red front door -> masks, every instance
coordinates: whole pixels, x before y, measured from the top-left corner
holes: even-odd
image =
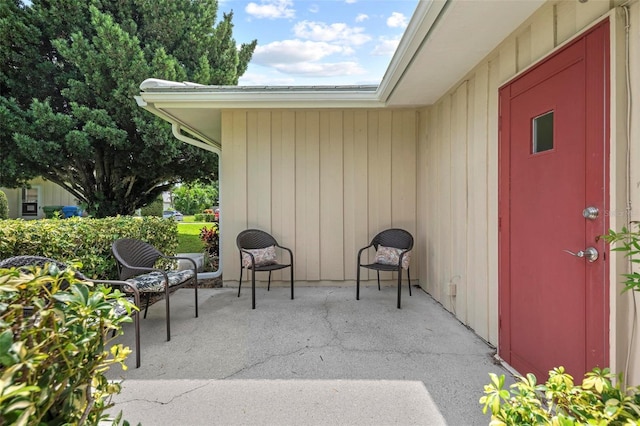
[[[542,381],[552,367],[563,366],[579,381],[584,373],[595,366],[606,366],[608,362],[608,291],[606,247],[599,237],[607,232],[607,222],[608,100],[608,22],[605,22],[500,89],[500,303],[499,354],[521,374],[532,372]],[[588,206],[599,209],[596,218],[584,218],[583,212]],[[592,248],[599,254],[596,260]]]

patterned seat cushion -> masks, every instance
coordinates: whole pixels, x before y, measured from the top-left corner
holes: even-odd
[[[115,313],[118,317],[122,317],[128,314],[126,309],[121,303],[113,302],[114,309]],[[135,304],[135,302],[133,298],[131,298],[127,297],[126,299],[129,303],[134,304]],[[133,310],[131,314],[134,314]]]
[[[375,263],[387,265],[398,265],[400,260],[400,256],[404,250],[399,248],[387,247],[380,245],[377,250],[375,259]],[[408,269],[410,260],[410,251],[404,254],[401,265],[403,269]]]
[[[165,280],[164,276],[161,272],[156,271],[134,277],[127,280],[135,285],[139,292],[162,292],[165,288]],[[194,271],[190,269],[186,270],[176,271],[166,271],[169,279],[169,287],[179,285],[194,277]]]
[[[262,266],[271,265],[277,263],[277,254],[274,245],[261,249],[247,249],[246,251],[250,252],[253,256],[254,260],[256,266]],[[252,260],[250,255],[243,252],[242,255],[243,266],[249,269],[252,265]]]

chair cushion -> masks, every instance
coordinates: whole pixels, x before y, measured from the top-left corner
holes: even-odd
[[[388,265],[398,265],[400,256],[404,250],[399,248],[387,247],[380,245],[377,250],[375,259],[375,263],[383,264]],[[404,254],[402,261],[402,269],[408,269],[410,260],[410,251]]]
[[[113,304],[114,309],[115,313],[118,317],[122,317],[126,315],[129,315],[126,308],[120,303],[114,301]],[[134,304],[136,303],[132,297],[131,298],[127,297],[126,299],[129,303]],[[132,315],[136,314],[135,313],[132,309],[131,315]]]
[[[277,255],[274,245],[261,249],[250,249],[246,250],[253,255],[256,266],[262,266],[274,264],[277,262]],[[247,267],[247,268],[252,266],[251,257],[249,254],[242,252],[243,262],[243,267]]]
[[[164,276],[161,272],[155,271],[125,280],[134,284],[139,292],[162,292],[165,288],[165,280]],[[194,272],[191,268],[186,270],[176,271],[166,271],[169,279],[169,288],[183,283],[194,277]]]

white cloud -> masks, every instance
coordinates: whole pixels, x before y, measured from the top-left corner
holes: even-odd
[[[316,4],[313,4],[309,6],[308,11],[311,13],[318,13],[320,11],[320,7]]]
[[[371,40],[370,36],[364,33],[364,28],[358,27],[350,27],[344,23],[327,24],[322,22],[305,21],[297,22],[293,29],[295,35],[298,37],[315,41],[335,42],[339,42],[350,45],[361,45]]]
[[[290,86],[295,84],[295,79],[292,77],[274,77],[270,75],[253,72],[248,72],[239,78],[238,85],[245,86]]]
[[[376,56],[392,56],[395,52],[400,41],[400,37],[380,37],[377,44],[371,53]]]
[[[362,22],[370,18],[369,17],[367,14],[361,13],[357,15],[355,19],[355,22]]]
[[[252,62],[259,65],[273,66],[287,64],[294,64],[320,60],[325,57],[334,54],[339,54],[348,55],[354,52],[349,46],[343,46],[322,42],[295,40],[284,40],[270,43],[266,45],[258,45],[256,48],[252,57]]]
[[[408,25],[407,18],[404,14],[397,12],[393,12],[390,17],[388,17],[386,22],[388,27],[395,28],[404,28]]]
[[[292,8],[293,4],[293,0],[261,0],[260,4],[253,2],[248,3],[244,11],[251,16],[259,19],[266,18],[270,19],[285,18],[295,18],[295,10]]]
[[[349,4],[353,4],[357,2],[357,0],[345,0],[345,3]]]
[[[290,64],[277,64],[272,67],[283,73],[290,74],[299,75],[307,77],[331,77],[357,75],[365,74],[366,72],[358,63],[354,62],[319,63],[308,62],[300,62],[302,63]]]

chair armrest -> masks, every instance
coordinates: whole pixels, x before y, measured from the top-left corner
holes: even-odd
[[[132,293],[134,298],[134,302],[139,309],[140,305],[140,297],[139,292],[137,288],[133,283],[125,281],[119,280],[111,280],[91,279],[87,279],[87,281],[97,284],[107,284],[113,287],[120,287],[124,293]],[[125,291],[125,286],[127,288]]]
[[[361,260],[360,262],[362,252],[369,248],[373,246],[373,244],[369,244],[369,245],[362,248],[358,251],[357,260],[359,265],[361,264]]]
[[[403,259],[406,253],[410,252],[412,250],[410,249],[405,249],[400,253],[399,258],[398,266],[401,268],[402,267]]]
[[[197,265],[195,261],[192,258],[183,256],[169,256],[163,255],[162,258],[170,260],[186,260],[193,264],[193,268],[197,273]]]
[[[241,267],[244,268],[243,263],[243,258],[242,253],[245,253],[250,256],[252,265],[252,267],[255,267],[255,259],[253,253],[250,252],[250,251],[243,249],[239,249],[240,253],[241,263]]]
[[[276,247],[280,247],[279,248],[288,252],[290,257],[290,263],[293,264],[293,253],[291,249],[287,247],[282,246],[278,244],[276,244]]]

